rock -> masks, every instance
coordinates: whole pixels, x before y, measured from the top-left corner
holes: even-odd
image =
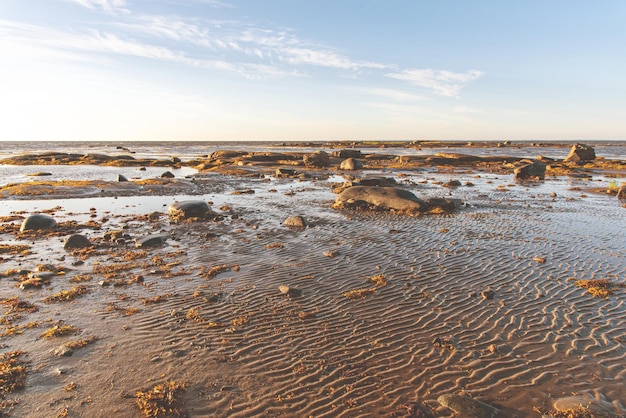
[[[338,256],[341,253],[337,250],[328,250],[323,252],[323,255],[330,258],[334,258]]]
[[[590,414],[593,418],[616,417],[617,415],[615,409],[611,403],[582,395],[572,396],[556,399],[553,403],[553,408],[559,412],[567,412],[573,410],[582,409]]]
[[[350,158],[361,158],[362,154],[360,150],[354,149],[341,149],[343,150],[334,151],[330,154],[334,157],[345,159]]]
[[[339,208],[344,207],[349,208],[367,206],[372,206],[388,210],[395,210],[411,212],[417,212],[426,210],[427,206],[426,202],[417,198],[414,194],[407,190],[393,187],[352,186],[346,189],[337,196],[334,207]]]
[[[328,154],[324,151],[319,150],[313,154],[303,156],[303,161],[306,167],[326,167],[330,165],[330,158]]]
[[[277,168],[275,173],[276,177],[293,177],[297,175],[297,171],[293,169],[291,169],[279,167],[280,168]]]
[[[34,173],[30,173],[26,175],[32,177],[48,176],[52,176],[52,173],[48,172],[36,172]]]
[[[571,149],[569,153],[564,160],[564,162],[576,162],[574,163],[593,161],[596,157],[594,148],[583,144],[574,144]]]
[[[442,185],[443,187],[452,188],[459,187],[462,185],[460,181],[458,180],[450,180]]]
[[[299,290],[286,285],[280,285],[278,288],[281,294],[286,295],[290,297],[296,297],[301,296],[302,292]]]
[[[341,170],[358,170],[363,168],[363,163],[360,161],[354,158],[349,158],[341,162],[340,167]]]
[[[439,404],[465,417],[472,418],[490,418],[496,416],[498,410],[490,405],[473,399],[466,396],[454,394],[446,394],[439,397],[437,400]]]
[[[160,177],[163,178],[174,178],[175,176],[174,174],[169,171],[165,171],[167,172],[162,173]]]
[[[168,209],[168,214],[171,219],[175,221],[191,218],[210,218],[214,217],[214,213],[208,204],[204,201],[198,200],[190,201],[175,202],[170,205]]]
[[[66,249],[78,249],[85,248],[89,247],[93,245],[87,237],[81,234],[72,234],[65,242],[63,248]]]
[[[20,233],[28,230],[36,230],[51,229],[57,227],[57,222],[50,216],[43,214],[34,214],[29,216],[21,223]]]
[[[300,228],[304,229],[307,225],[306,221],[304,217],[297,215],[299,216],[293,216],[288,218],[284,221],[284,225],[288,227],[295,228]]]
[[[163,234],[152,234],[136,240],[135,246],[138,248],[142,248],[159,246],[164,245],[169,235]]]
[[[394,186],[398,184],[394,178],[378,177],[380,178],[371,178],[363,179],[359,180],[358,185],[365,186],[377,186],[381,187],[390,186]]]
[[[55,349],[53,353],[57,356],[62,357],[68,357],[73,355],[74,351],[73,349],[64,344]]]
[[[481,292],[481,296],[483,299],[484,300],[491,300],[494,298],[495,294],[496,293],[492,290],[489,289]]]
[[[545,179],[546,164],[539,162],[533,162],[514,168],[514,176],[515,180],[522,180],[534,178],[539,179]]]
[[[122,174],[118,174],[117,179],[118,182],[126,182],[128,181],[127,177],[126,177],[123,175]]]

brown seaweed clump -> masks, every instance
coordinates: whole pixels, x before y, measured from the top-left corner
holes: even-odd
[[[182,400],[185,389],[185,382],[170,381],[154,386],[152,390],[144,392],[138,390],[135,394],[136,402],[143,416],[156,418],[163,417],[182,417],[187,416],[182,404]]]
[[[614,293],[615,290],[624,286],[622,285],[613,283],[607,279],[593,279],[589,280],[577,280],[575,283],[576,287],[585,288],[587,291],[589,293],[595,297],[603,298],[607,298]]]
[[[45,331],[40,335],[43,338],[52,338],[64,336],[77,334],[81,330],[78,328],[73,326],[67,325],[59,325],[57,324]]]
[[[2,412],[5,396],[9,393],[23,388],[25,384],[26,376],[28,369],[24,362],[19,358],[26,353],[20,351],[13,351],[0,355],[0,416],[2,416]]]

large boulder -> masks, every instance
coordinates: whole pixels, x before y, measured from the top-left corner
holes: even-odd
[[[42,214],[34,214],[27,217],[22,223],[20,229],[20,233],[29,230],[39,230],[52,229],[56,227],[57,223],[54,218],[48,215]]]
[[[310,167],[328,167],[330,164],[330,158],[328,154],[324,151],[320,150],[312,154],[306,155],[302,158],[305,166]]]
[[[363,168],[363,163],[357,159],[353,158],[349,158],[341,162],[340,167],[341,170],[358,170]]]
[[[575,162],[575,163],[592,161],[596,158],[595,151],[593,147],[582,144],[574,144],[571,149],[569,153],[564,160],[564,162]]]
[[[537,161],[531,163],[525,164],[514,169],[514,176],[515,180],[538,179],[544,179],[546,170],[546,164]]]
[[[192,218],[210,218],[214,217],[214,213],[207,202],[199,200],[194,200],[190,201],[174,202],[168,208],[168,214],[171,219],[175,221]]]
[[[343,208],[374,207],[389,210],[393,210],[409,212],[418,212],[427,210],[427,203],[417,198],[414,194],[407,190],[399,188],[393,187],[353,186],[346,189],[337,196],[334,206],[337,208]]]

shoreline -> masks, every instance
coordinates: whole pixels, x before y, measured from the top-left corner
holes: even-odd
[[[319,153],[223,151],[191,164],[198,172],[183,177],[163,178],[153,175],[169,167],[156,165],[149,175],[131,181],[66,179],[29,177],[19,184],[26,196],[9,195],[6,184],[2,189],[0,301],[7,307],[2,324],[2,353],[20,351],[27,371],[23,388],[4,394],[4,411],[16,416],[141,416],[137,396],[169,381],[176,406],[190,416],[421,416],[453,416],[453,396],[462,395],[485,413],[524,417],[557,416],[555,401],[581,395],[591,406],[624,414],[626,403],[623,397],[626,323],[623,301],[626,266],[622,202],[606,192],[608,182],[626,177],[624,159],[582,163],[546,162],[545,178],[514,181],[514,170],[526,163],[519,157],[448,155],[412,156],[362,152],[363,170],[339,170],[347,155],[329,155],[321,167],[311,164]],[[330,206],[339,195],[332,190],[381,178],[422,198],[459,198],[465,205],[450,212],[405,216],[401,212],[335,209]],[[166,211],[177,199],[209,202],[211,217],[174,221]],[[34,212],[46,214],[58,223],[54,229],[20,233],[21,222]],[[615,285],[614,294],[596,298],[576,282],[603,278]],[[84,234],[93,245],[78,249],[62,248],[71,234]],[[307,220],[304,228],[289,228],[283,221],[296,214]],[[44,337],[46,331],[75,327],[68,335]],[[37,185],[44,194],[31,196]]]

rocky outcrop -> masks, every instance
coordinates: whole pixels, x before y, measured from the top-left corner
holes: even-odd
[[[306,167],[315,167],[319,168],[324,167],[328,167],[330,164],[330,158],[328,154],[324,151],[320,150],[312,154],[306,155],[303,157],[303,161]]]
[[[515,168],[514,171],[514,176],[515,180],[526,180],[530,179],[543,180],[545,177],[546,168],[546,164],[537,161],[535,162],[530,162]]]
[[[362,157],[362,153],[360,150],[356,149],[341,149],[343,150],[334,151],[330,154],[334,157],[345,159],[350,158],[360,158]]]
[[[422,212],[442,210],[443,211],[450,211],[460,206],[460,201],[453,199],[433,198],[425,200],[420,199],[408,190],[395,187],[352,186],[342,191],[337,197],[333,207],[337,209],[362,209],[395,211],[410,214],[414,214]]]
[[[595,160],[596,157],[594,148],[583,144],[574,144],[571,149],[569,153],[564,160],[564,162],[575,162],[573,163],[589,162]]]

